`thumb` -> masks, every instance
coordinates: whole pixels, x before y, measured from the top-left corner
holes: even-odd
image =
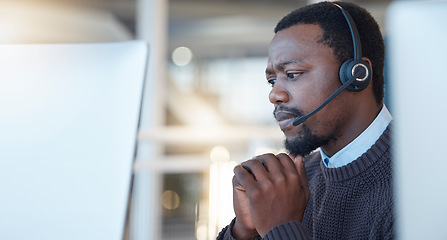
[[[293,159],[295,167],[298,173],[301,185],[305,191],[307,199],[308,199],[310,194],[308,184],[306,172],[303,160],[303,157],[299,155],[298,155]]]
[[[302,173],[301,169],[305,171],[304,169],[303,158],[301,155],[295,155],[289,154],[289,156],[293,161],[295,168],[300,175]]]
[[[293,160],[294,164],[297,171],[300,176],[302,175],[306,176],[306,173],[304,165],[303,158],[301,155],[298,155],[293,158]]]

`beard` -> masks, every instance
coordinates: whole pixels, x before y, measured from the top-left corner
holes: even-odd
[[[329,140],[315,135],[311,131],[307,126],[303,124],[303,129],[301,133],[297,136],[286,138],[284,145],[286,149],[290,154],[295,156],[298,155],[304,156],[309,155],[312,151],[325,144],[329,142]]]
[[[325,144],[328,143],[331,137],[321,137],[314,134],[309,127],[307,127],[305,123],[302,123],[302,131],[296,136],[286,138],[284,145],[286,149],[290,154],[295,156],[298,155],[304,156],[309,155],[312,151]],[[276,119],[276,111],[280,110],[284,110],[290,112],[294,114],[298,117],[300,117],[304,115],[303,111],[299,109],[281,106],[276,106],[273,114]]]

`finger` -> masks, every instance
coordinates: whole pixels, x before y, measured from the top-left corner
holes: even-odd
[[[245,190],[245,188],[250,188],[247,186],[251,186],[254,184],[255,180],[254,176],[246,169],[241,165],[237,165],[234,169],[234,177],[237,183],[238,184],[234,187],[238,186],[242,186]]]
[[[278,158],[274,154],[268,153],[269,154],[264,154],[253,158],[258,160],[261,162],[268,172],[273,173],[271,174],[278,172],[282,172],[282,168],[283,168]]]
[[[255,187],[257,178],[262,177],[262,171],[266,172],[265,168],[262,165],[258,160],[249,160],[237,166],[234,169],[235,176],[240,185],[245,189],[251,189]]]
[[[294,164],[293,158],[290,158],[290,156],[284,153],[281,153],[277,155],[277,157],[279,160],[284,170],[284,172],[293,173],[293,174],[297,174],[297,172],[296,168]]]
[[[234,175],[232,180],[233,188],[236,190],[242,191],[246,192],[245,191],[244,187],[240,184],[238,179],[237,179],[236,175]]]
[[[244,188],[240,185],[238,185],[234,187],[234,189],[240,191],[245,192],[245,188]]]
[[[302,156],[299,155],[295,157],[294,162],[296,169],[299,175],[300,181],[300,183],[305,192],[306,197],[308,200],[310,196],[310,192],[308,184],[306,172]]]
[[[255,180],[267,178],[266,177],[268,173],[268,172],[266,168],[259,159],[255,158],[252,159],[241,163],[241,166],[249,172],[254,176]]]
[[[289,154],[288,155],[293,161],[297,155]]]

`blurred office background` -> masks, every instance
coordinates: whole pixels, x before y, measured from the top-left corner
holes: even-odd
[[[68,43],[111,42],[138,39],[146,40],[150,46],[150,56],[138,148],[138,155],[134,168],[135,178],[126,238],[136,240],[161,239],[169,240],[180,239],[214,239],[220,229],[230,222],[233,217],[231,180],[233,166],[257,154],[281,151],[283,137],[272,116],[272,107],[268,100],[269,87],[264,76],[268,44],[272,37],[275,24],[289,11],[314,1],[293,0],[27,0],[0,0],[0,43]],[[385,33],[385,16],[390,0],[355,0],[358,4],[366,8],[375,16]]]

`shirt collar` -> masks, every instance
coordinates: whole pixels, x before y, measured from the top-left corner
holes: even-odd
[[[331,168],[335,168],[343,166],[348,164],[355,160],[359,157],[371,147],[378,139],[382,134],[393,118],[384,104],[380,112],[373,122],[369,125],[367,129],[364,131],[356,138],[350,143],[331,157],[329,158],[320,147],[321,156],[323,161],[326,167]]]

